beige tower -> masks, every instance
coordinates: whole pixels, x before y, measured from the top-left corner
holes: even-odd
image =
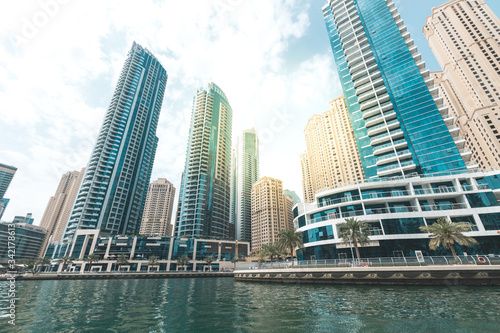
[[[347,108],[346,102],[343,95],[330,102],[330,110],[321,115],[314,115],[309,121],[304,131],[306,140],[307,152],[301,155],[303,192],[305,202],[310,202],[314,201],[314,195],[316,191],[325,188],[334,187],[344,183],[355,182],[363,180],[364,176],[361,162]]]
[[[441,66],[444,72],[434,73],[435,83],[439,88],[449,107],[451,114],[455,116],[460,131],[472,153],[472,159],[479,164],[479,168],[500,167],[500,25],[500,21],[490,9],[483,0],[468,1],[464,0],[453,0],[433,9],[432,15],[428,17],[423,31],[433,52]]]
[[[283,194],[283,188],[282,181],[268,177],[263,177],[253,185],[251,193],[251,200],[252,204],[251,213],[252,252],[256,252],[261,250],[264,244],[271,244],[277,242],[279,232],[285,230],[293,228],[293,217],[292,213],[293,201],[291,197]]]
[[[171,220],[173,208],[175,192],[175,187],[166,178],[161,178],[151,183],[150,183],[147,194],[139,233],[142,235],[153,236],[171,236],[172,232]]]
[[[56,191],[55,195],[50,198],[40,224],[40,226],[47,230],[47,235],[41,253],[43,254],[49,242],[61,242],[62,237],[68,221],[85,173],[85,167],[80,171],[73,171],[65,173],[62,177]]]

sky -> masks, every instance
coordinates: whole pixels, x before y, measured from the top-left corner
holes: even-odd
[[[268,176],[283,180],[285,189],[294,190],[302,198],[300,162],[299,154],[305,151],[304,129],[310,116],[328,111],[328,102],[342,94],[321,10],[325,0],[190,0],[96,1],[57,0],[13,1],[0,2],[0,163],[15,166],[18,170],[5,196],[11,199],[2,219],[9,222],[16,215],[32,214],[38,225],[49,199],[54,194],[61,177],[66,171],[79,170],[87,164],[126,56],[134,40],[151,50],[167,70],[168,80],[157,132],[159,139],[152,179],[167,178],[178,190],[184,165],[192,103],[196,90],[213,81],[226,93],[233,110],[233,140],[245,129],[256,127],[260,138],[260,176]],[[446,0],[395,0],[396,4],[430,71],[440,69],[421,31],[432,7],[444,4]],[[496,14],[500,14],[500,1],[486,1]]]

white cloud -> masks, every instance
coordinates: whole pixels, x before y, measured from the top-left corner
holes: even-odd
[[[261,174],[283,179],[286,186],[301,194],[298,155],[303,149],[303,129],[310,115],[326,110],[329,101],[341,92],[333,84],[334,72],[330,53],[323,52],[299,63],[295,70],[290,70],[288,52],[292,41],[304,38],[309,28],[308,3],[299,0],[277,1],[220,0],[176,1],[76,1],[43,0],[0,4],[0,118],[0,162],[17,166],[19,170],[7,194],[11,201],[3,219],[33,211],[37,223],[41,219],[46,203],[55,190],[61,175],[66,171],[79,169],[87,163],[100,125],[128,50],[134,40],[150,49],[159,59],[169,74],[166,93],[157,133],[160,140],[152,178],[166,177],[178,188],[184,163],[192,100],[196,89],[214,80],[225,92],[233,108],[233,135],[256,124],[260,130],[269,129],[273,137],[266,144],[261,157]],[[37,28],[33,36],[22,35],[35,15],[45,12],[40,3],[58,3],[59,7],[44,25]],[[278,130],[270,125],[273,117],[282,117],[290,113],[286,129]],[[16,39],[26,39],[26,43],[16,44]]]

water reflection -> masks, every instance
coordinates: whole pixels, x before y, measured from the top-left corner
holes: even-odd
[[[258,284],[237,282],[230,278],[179,279],[40,281],[20,281],[17,286],[18,296],[16,329],[7,325],[8,299],[4,297],[0,298],[0,332],[211,332],[433,332],[499,332],[498,306],[500,299],[500,288],[456,287],[391,287]],[[6,295],[8,283],[0,282],[0,294]]]

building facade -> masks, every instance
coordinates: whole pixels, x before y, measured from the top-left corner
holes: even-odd
[[[15,260],[27,258],[39,258],[42,254],[42,247],[47,233],[44,228],[30,224],[22,223],[0,223],[0,264],[6,264],[10,258],[8,254],[12,255],[12,251],[9,254],[9,250],[15,249]],[[9,239],[12,235],[12,231],[14,231],[14,240]]]
[[[113,234],[138,233],[144,204],[151,174],[158,140],[156,131],[168,74],[151,52],[134,42],[126,60],[99,134],[96,145],[92,153],[63,238],[63,243],[70,244],[77,229],[101,229],[108,230]]]
[[[255,183],[252,188],[251,195],[252,208],[251,213],[252,222],[251,227],[252,235],[251,244],[253,253],[262,250],[263,245],[272,244],[277,242],[279,232],[293,228],[293,216],[292,214],[293,200],[290,195],[284,195],[282,181],[269,177],[263,177]]]
[[[301,201],[300,197],[296,194],[296,192],[291,190],[285,189],[284,192],[285,195],[289,195],[292,199],[294,204],[301,202]]]
[[[142,219],[139,234],[149,236],[172,236],[172,226],[171,222],[172,218],[172,214],[174,207],[175,187],[166,178],[160,178],[157,180],[150,183],[147,195]]]
[[[316,259],[338,259],[351,258],[351,248],[344,244],[338,225],[348,218],[353,217],[367,222],[371,227],[370,243],[360,248],[361,258],[381,257],[416,256],[415,251],[420,251],[425,255],[451,255],[450,251],[440,247],[434,251],[429,249],[429,234],[420,231],[419,226],[427,226],[436,222],[439,217],[454,222],[470,222],[473,228],[465,234],[475,238],[480,244],[467,248],[456,245],[457,253],[482,254],[500,254],[499,232],[500,228],[500,171],[492,171],[487,173],[482,172],[443,176],[404,178],[375,182],[367,182],[324,191],[317,194],[315,203],[299,204],[294,207],[294,224],[303,235],[304,248],[300,257],[305,260]]]
[[[302,259],[321,259],[350,258],[351,249],[341,238],[338,225],[352,216],[371,225],[370,243],[361,249],[361,257],[415,256],[417,250],[426,255],[449,254],[441,248],[434,251],[429,250],[429,234],[420,231],[419,227],[431,224],[441,217],[453,222],[466,221],[474,225],[466,235],[475,237],[480,244],[470,248],[470,253],[499,253],[497,230],[500,226],[500,171],[479,172],[476,164],[470,162],[471,152],[464,148],[465,140],[460,137],[442,97],[414,44],[393,2],[389,0],[329,0],[323,9],[327,27],[363,166],[366,180],[357,184],[350,184],[317,192],[313,203],[298,204],[294,208],[294,224],[303,234],[304,248],[302,252]],[[467,249],[456,247],[459,253]]]
[[[0,163],[0,200],[3,199],[6,192],[18,168],[11,166]]]
[[[370,180],[387,177],[407,176],[413,174],[433,174],[455,172],[466,172],[468,167],[463,159],[470,159],[471,152],[462,150],[465,142],[458,134],[458,128],[446,123],[443,118],[448,112],[438,93],[438,88],[434,87],[432,78],[392,0],[328,0],[323,10],[326,25],[358,148],[366,179]],[[471,164],[470,168],[478,167]]]
[[[455,118],[460,131],[472,153],[472,159],[479,164],[480,168],[500,167],[500,88],[500,21],[486,4],[484,0],[453,0],[432,9],[432,15],[427,18],[423,32],[443,71],[436,74],[436,84],[449,105],[451,113]]]
[[[73,264],[64,270],[75,271],[150,271],[149,259],[154,256],[158,259],[154,269],[158,271],[169,271],[184,270],[195,271],[206,270],[207,266],[205,258],[210,257],[214,260],[211,265],[214,270],[232,270],[234,264],[231,260],[236,257],[242,260],[250,255],[250,244],[246,242],[213,240],[209,239],[149,236],[113,236],[108,233],[97,230],[78,230],[74,242],[68,252],[68,256],[72,258]],[[100,260],[96,263],[92,263],[89,268],[85,260],[91,253],[99,256]],[[185,254],[191,262],[184,267],[177,266],[177,259]],[[117,259],[123,254],[128,262],[123,264],[118,264]],[[60,270],[64,269],[62,265],[58,265]],[[55,252],[52,248],[49,252]]]
[[[80,171],[72,171],[65,173],[62,177],[54,195],[50,198],[40,223],[40,226],[47,230],[47,236],[45,240],[44,249],[49,242],[61,242],[65,230],[72,210],[85,172],[85,167]]]
[[[34,220],[33,216],[32,218],[32,213],[27,213],[27,215],[25,216],[15,216],[12,222],[13,223],[18,223],[33,224]]]
[[[6,198],[2,198],[4,199],[0,199],[0,222],[2,217],[5,211],[7,206],[10,201],[10,199]]]
[[[259,141],[255,129],[252,129],[244,131],[237,139],[233,151],[231,167],[231,208],[230,223],[235,227],[235,239],[248,242],[251,242],[251,192],[252,186],[259,178]]]
[[[344,183],[357,182],[365,178],[354,135],[353,128],[351,124],[345,98],[341,96],[330,102],[330,110],[321,115],[315,115],[309,121],[304,131],[306,140],[306,156],[301,160],[303,164],[301,167],[303,171],[302,178],[304,199],[306,203],[314,201],[314,193],[318,190],[337,186]]]
[[[178,210],[176,217],[175,235],[180,236],[225,239],[234,239],[234,230],[229,223],[230,217],[230,179],[232,120],[232,109],[224,92],[215,83],[209,83],[207,89],[202,88],[197,91],[193,104],[191,123],[186,156],[186,162],[181,182]]]

